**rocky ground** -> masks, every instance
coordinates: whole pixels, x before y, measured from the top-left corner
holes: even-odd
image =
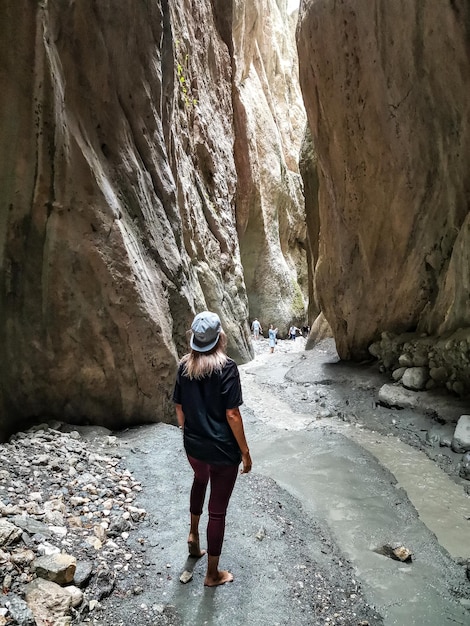
[[[35,426],[26,432],[18,433],[0,447],[0,545],[0,561],[3,595],[0,601],[0,624],[65,624],[81,619],[98,606],[100,601],[114,591],[116,578],[126,577],[129,571],[141,569],[143,560],[132,539],[133,549],[129,543],[131,535],[147,512],[134,502],[143,488],[132,476],[118,455],[112,454],[118,440],[103,429],[69,427],[65,424],[51,422]],[[38,579],[43,587],[37,588]]]
[[[70,624],[92,624],[96,626],[145,626],[205,624],[289,625],[346,624],[351,626],[383,624],[381,615],[370,603],[353,569],[326,526],[306,511],[299,500],[266,476],[256,472],[239,479],[231,503],[222,563],[235,573],[235,583],[216,589],[203,588],[204,562],[184,557],[186,535],[188,531],[187,500],[191,476],[184,458],[180,433],[177,428],[166,425],[147,426],[115,434],[100,428],[76,427],[50,421],[13,436],[9,442],[0,446],[0,580],[4,589],[0,604],[0,624],[63,626]],[[425,452],[463,486],[467,481],[460,476],[463,458],[446,445],[451,415],[462,410],[452,399],[433,400],[433,411],[389,408],[374,400],[378,388],[387,381],[368,364],[361,367],[338,363],[348,384],[332,384],[323,367],[314,383],[310,366],[308,383],[302,360],[282,378],[276,378],[270,360],[303,349],[302,338],[294,342],[280,341],[273,355],[268,355],[265,339],[256,344],[257,358],[265,362],[268,374],[262,383],[274,398],[286,399],[296,412],[324,422],[333,417],[352,422],[359,421],[371,429],[394,433]],[[457,572],[452,583],[460,598],[466,595],[464,579]],[[264,438],[264,425],[248,414],[249,428]],[[446,426],[446,436],[429,435]],[[179,582],[183,571],[189,580],[188,585]],[[318,349],[332,355],[331,344]]]
[[[178,580],[184,571],[201,592],[204,566],[193,559],[183,559],[189,471],[174,475],[183,455],[179,430],[163,425],[127,431],[120,441],[97,428],[80,428],[82,434],[64,424],[40,425],[16,436],[1,448],[1,493],[2,521],[0,525],[2,596],[0,604],[0,624],[47,625],[85,624],[126,626],[134,620],[139,626],[217,623],[209,608],[199,607],[200,618],[189,617],[193,592],[188,592],[182,607],[168,601],[176,586],[186,589]],[[296,623],[381,624],[381,618],[366,603],[351,569],[326,531],[302,514],[301,504],[268,479],[253,474],[240,480],[241,487],[233,499],[235,523],[232,531],[240,534],[227,539],[229,558],[240,552],[245,572],[237,572],[237,582],[253,591],[259,585],[258,613],[247,619],[243,612],[243,594],[233,585],[239,600],[231,624],[251,623],[290,624],[293,615]],[[164,466],[145,465],[148,454],[167,457]],[[232,603],[228,590],[205,590],[213,598],[217,592]],[[71,556],[64,567],[53,560],[59,553]],[[144,475],[144,484],[134,478],[134,474]],[[71,561],[75,566],[67,579]],[[282,594],[276,597],[275,589],[282,589]],[[37,581],[49,581],[38,588]]]

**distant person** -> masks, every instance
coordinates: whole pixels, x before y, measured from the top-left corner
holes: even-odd
[[[256,341],[257,340],[259,339],[260,331],[262,334],[262,328],[260,323],[257,318],[255,318],[252,323],[251,328],[253,332],[253,337]]]
[[[297,331],[300,331],[300,329],[299,329],[293,325],[292,325],[289,330],[289,336],[291,340],[295,340],[296,338]]]
[[[209,516],[207,530],[208,562],[204,585],[217,586],[233,580],[233,576],[230,572],[218,569],[224,536],[226,511],[238,473],[239,463],[243,463],[242,473],[251,472],[252,462],[245,435],[243,423],[239,408],[243,401],[238,367],[226,354],[227,339],[217,313],[205,311],[195,316],[191,327],[190,352],[181,359],[177,374],[173,397],[179,426],[183,431],[184,448],[189,462],[194,472],[194,477],[190,495],[190,530],[188,538],[189,556],[201,558],[206,552],[200,548],[199,533],[199,522],[203,509],[207,485],[210,480],[210,494],[208,508]]]
[[[269,342],[270,352],[273,353],[274,351],[275,346],[277,342],[277,338],[278,328],[274,329],[274,328],[273,324],[270,324],[270,327],[268,332]]]
[[[304,325],[302,328],[302,336],[306,338],[308,337],[310,330],[310,326],[308,325]]]

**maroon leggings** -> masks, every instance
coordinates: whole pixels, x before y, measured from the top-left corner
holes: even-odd
[[[213,556],[220,556],[224,537],[225,525],[225,518],[228,505],[238,474],[238,465],[214,465],[193,458],[188,455],[188,459],[194,472],[194,478],[190,496],[190,513],[196,515],[202,514],[207,485],[210,479],[210,495],[208,507],[209,517],[207,528],[207,535],[208,555]]]

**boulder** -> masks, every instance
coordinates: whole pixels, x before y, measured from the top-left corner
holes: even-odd
[[[466,452],[470,450],[470,415],[462,415],[459,419],[456,426],[452,440],[451,446],[453,451],[458,453],[462,453]]]
[[[323,314],[320,313],[315,320],[310,331],[306,344],[306,349],[308,350],[313,349],[315,345],[316,345],[325,339],[331,338],[332,334],[331,329],[328,323]]]
[[[407,368],[405,367],[401,367],[394,370],[393,369],[392,376],[393,380],[397,382],[402,378]]]
[[[470,452],[466,452],[463,457],[461,463],[459,472],[459,476],[465,479],[466,480],[470,481]]]
[[[70,583],[73,581],[76,568],[76,560],[73,556],[63,553],[57,553],[59,554],[47,555],[35,559],[32,565],[38,576],[44,579],[52,581],[60,585],[65,585]]]
[[[408,389],[417,391],[425,389],[427,382],[429,378],[429,372],[427,368],[423,367],[409,367],[411,368],[406,368],[401,379],[401,383]]]
[[[24,590],[26,603],[34,616],[36,626],[50,626],[50,624],[70,624],[71,618],[67,615],[71,607],[73,598],[71,593],[54,582],[40,578],[37,578],[26,585]]]

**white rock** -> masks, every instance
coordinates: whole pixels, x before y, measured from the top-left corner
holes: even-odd
[[[47,542],[42,542],[44,543],[39,544],[37,550],[38,554],[41,555],[49,556],[51,555],[60,553],[60,549],[56,546],[51,545]]]
[[[70,504],[73,506],[79,506],[87,503],[90,501],[89,498],[87,498],[79,496],[72,496],[70,499]]]
[[[104,526],[99,525],[95,525],[93,529],[93,531],[96,537],[102,542],[106,539],[106,529],[102,527]]]
[[[67,534],[67,528],[64,526],[57,526],[49,525],[49,530],[54,534],[61,537],[65,537]]]
[[[470,450],[470,415],[461,415],[457,423],[452,440],[451,446],[453,451],[459,453],[464,453]]]
[[[96,549],[94,550],[100,550],[102,547],[102,543],[100,539],[96,537],[87,537],[86,540],[86,542]]]
[[[193,575],[192,571],[186,570],[181,574],[179,581],[185,584],[191,580],[193,576]]]
[[[73,585],[69,585],[69,586],[64,587],[64,590],[68,592],[71,596],[72,599],[71,604],[74,608],[78,606],[82,603],[84,594],[83,593],[79,588]]]
[[[409,368],[413,366],[413,362],[411,356],[408,356],[410,355],[403,353],[405,354],[400,355],[399,359],[398,359],[400,366],[405,368]]]
[[[0,549],[0,564],[4,564],[8,562],[10,558],[10,553],[6,551],[4,551]]]
[[[422,390],[424,389],[429,378],[429,372],[428,368],[424,367],[411,367],[406,369],[402,376],[401,381],[404,387],[408,389],[415,390]]]
[[[21,549],[11,553],[10,559],[12,563],[19,565],[29,565],[33,561],[35,557],[35,553],[30,549]]]

